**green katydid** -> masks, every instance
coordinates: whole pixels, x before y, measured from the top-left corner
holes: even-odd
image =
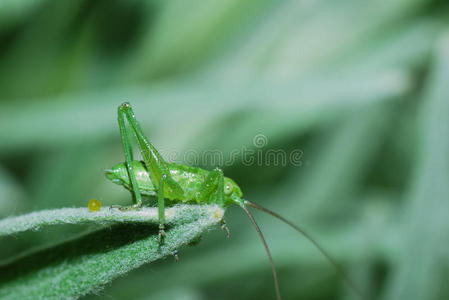
[[[157,197],[159,225],[159,243],[163,242],[165,223],[165,203],[166,199],[174,203],[180,203],[216,204],[225,209],[230,205],[235,204],[243,209],[254,226],[263,244],[271,266],[275,287],[277,300],[281,300],[281,295],[275,266],[270,251],[263,235],[248,207],[252,207],[267,213],[288,225],[307,238],[331,263],[344,278],[351,287],[359,294],[358,290],[336,262],[312,237],[299,227],[278,214],[259,205],[242,198],[243,194],[240,188],[232,179],[225,177],[221,169],[217,168],[211,171],[185,165],[166,162],[144,134],[129,103],[125,102],[118,107],[118,122],[125,155],[125,163],[120,163],[105,171],[108,179],[115,183],[123,186],[130,191],[133,197],[134,205],[127,207],[113,206],[123,210],[128,209],[139,209],[143,205],[142,196],[152,196]],[[133,160],[132,141],[132,135],[136,138],[139,149],[144,161]],[[222,227],[227,233],[229,238],[229,232],[223,219]]]

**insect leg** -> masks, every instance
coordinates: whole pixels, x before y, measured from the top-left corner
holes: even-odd
[[[164,234],[165,221],[164,208],[164,189],[168,189],[173,196],[178,199],[182,199],[184,195],[184,191],[176,181],[171,176],[167,164],[153,145],[152,145],[144,134],[139,124],[129,103],[125,102],[118,107],[119,115],[123,121],[123,116],[126,118],[135,136],[141,153],[149,174],[150,179],[158,191],[159,223],[160,229],[159,240],[162,241],[162,237]],[[128,141],[129,149],[131,144],[129,132],[128,135]]]
[[[178,263],[179,259],[178,252],[179,251],[175,250],[174,251],[172,254],[176,263],[177,261]]]
[[[125,123],[124,116],[122,109],[119,106],[118,113],[118,121],[120,133],[124,150],[125,158],[125,162],[132,189],[133,200],[136,207],[140,207],[142,204],[142,199],[133,168],[133,164],[132,163],[133,159],[132,148],[131,133]]]
[[[166,175],[165,186],[171,190],[173,195],[181,198],[184,194],[183,190],[176,181],[174,181],[170,175],[167,164],[153,145],[152,145],[144,134],[139,124],[136,119],[133,111],[129,103],[125,102],[119,106],[119,110],[126,118],[135,136],[144,161],[149,171],[149,175],[152,182],[156,188],[159,188],[160,181],[162,176]]]
[[[223,172],[219,167],[209,172],[209,173],[202,184],[199,193],[198,202],[224,204],[224,177]],[[212,198],[216,195],[216,199]]]
[[[224,204],[224,176],[222,170],[218,168],[214,169],[216,170],[211,171],[208,175],[200,188],[200,194],[198,198],[198,202],[215,203]],[[221,227],[226,233],[228,239],[230,236],[230,232],[228,228],[224,219],[221,219]],[[215,199],[213,198],[214,194],[217,198]]]
[[[165,182],[167,178],[164,174],[161,178],[158,191],[158,209],[159,229],[158,240],[159,244],[162,244],[163,237],[165,236],[165,205],[164,190]]]
[[[230,239],[231,234],[229,228],[228,228],[226,223],[224,219],[222,219],[221,222],[221,229],[225,231],[228,239],[229,237]]]

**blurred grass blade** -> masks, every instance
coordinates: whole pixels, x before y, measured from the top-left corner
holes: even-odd
[[[37,8],[47,1],[43,0],[28,1],[20,0],[5,0],[0,2],[0,32],[4,30],[10,26],[21,21],[27,17]]]
[[[315,215],[324,215],[328,212],[336,210],[335,203],[343,210],[349,207],[354,211],[359,204],[347,195],[354,195],[360,183],[366,175],[371,166],[372,159],[378,154],[388,134],[388,130],[392,123],[394,105],[382,105],[374,105],[351,115],[338,127],[325,138],[326,142],[320,141],[316,150],[318,153],[317,158],[311,157],[317,162],[310,169],[302,184],[298,185],[298,176],[304,176],[303,170],[299,170],[295,183],[294,176],[290,181],[290,185],[296,185],[297,193],[301,195],[301,201],[297,201],[299,197],[295,194],[289,197],[291,205],[285,211],[296,211],[296,218],[303,220]],[[289,190],[294,188],[289,186]]]
[[[304,78],[299,86],[295,79],[280,84],[263,78],[251,80],[242,80],[238,83],[218,83],[211,79],[197,78],[193,80],[168,81],[147,87],[120,89],[110,89],[55,98],[24,105],[5,105],[0,112],[0,138],[3,142],[0,153],[9,151],[18,147],[70,144],[77,141],[102,140],[112,136],[117,136],[116,117],[116,107],[122,102],[127,99],[133,104],[138,112],[142,126],[157,126],[160,136],[170,135],[170,141],[175,142],[172,146],[181,147],[180,140],[184,141],[202,129],[210,127],[215,121],[238,111],[246,110],[250,102],[258,107],[257,113],[273,113],[284,118],[287,114],[289,120],[303,120],[298,127],[306,127],[319,122],[336,112],[351,108],[398,97],[409,91],[411,80],[405,73],[395,70],[382,70],[358,74],[337,74]],[[183,103],[189,102],[189,109],[198,113],[186,115]],[[237,140],[234,145],[248,140],[247,134],[243,141]],[[192,132],[188,132],[188,126],[194,126]],[[351,87],[347,87],[347,82],[352,82]],[[183,127],[182,131],[172,129]],[[282,121],[280,127],[286,128]],[[197,114],[203,115],[198,119]]]
[[[0,299],[71,299],[101,289],[103,285],[145,263],[151,262],[171,254],[176,250],[196,240],[209,228],[221,221],[224,211],[216,206],[180,206],[168,209],[166,213],[169,225],[163,245],[159,246],[157,241],[158,231],[157,226],[147,226],[151,224],[157,224],[157,208],[146,208],[139,211],[120,212],[103,209],[99,212],[91,213],[84,208],[70,208],[37,212],[18,217],[8,218],[0,222],[1,235],[17,233],[27,230],[36,230],[44,226],[59,224],[78,224],[85,223],[112,224],[122,223],[109,228],[103,229],[60,244],[23,255],[0,267]]]
[[[10,215],[13,211],[22,210],[25,206],[24,197],[25,199],[23,188],[8,171],[0,164],[0,216],[5,216]]]
[[[411,186],[409,210],[405,214],[404,242],[401,246],[398,269],[393,273],[389,283],[385,299],[442,299],[447,297],[439,294],[438,285],[447,280],[445,265],[440,262],[443,254],[447,256],[447,252],[442,251],[447,245],[447,238],[449,231],[449,222],[447,216],[449,209],[449,134],[449,102],[447,98],[449,91],[449,33],[446,33],[440,41],[434,66],[434,70],[429,79],[421,111],[422,132],[417,146],[420,160]]]

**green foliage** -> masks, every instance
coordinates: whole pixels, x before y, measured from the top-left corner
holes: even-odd
[[[168,209],[167,214],[168,227],[163,245],[158,245],[157,208],[147,208],[137,211],[122,212],[104,208],[97,212],[89,212],[87,208],[71,208],[41,211],[21,216],[4,219],[0,224],[0,236],[15,234],[27,230],[37,230],[50,225],[71,224],[75,225],[84,224],[110,225],[110,227],[100,229],[70,240],[30,252],[9,261],[0,268],[0,298],[5,299],[59,299],[76,298],[91,292],[97,292],[112,280],[146,263],[161,259],[195,240],[212,226],[220,221],[224,212],[221,208],[214,206],[179,205]]]
[[[387,299],[405,299],[409,298],[426,299],[434,299],[439,297],[438,283],[446,280],[447,276],[434,271],[435,266],[440,263],[441,249],[445,247],[449,229],[447,221],[447,211],[449,211],[449,134],[449,103],[448,99],[449,91],[449,31],[439,41],[436,53],[435,66],[434,70],[430,76],[430,81],[423,96],[424,100],[420,110],[419,121],[423,130],[420,142],[417,166],[412,179],[413,185],[407,197],[411,204],[402,217],[405,223],[411,230],[404,238],[404,244],[400,246],[399,266],[393,277],[392,282],[387,291]],[[415,272],[414,276],[410,278],[410,272]]]

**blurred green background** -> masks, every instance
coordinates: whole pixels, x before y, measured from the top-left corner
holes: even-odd
[[[304,227],[341,263],[363,292],[373,299],[449,299],[447,280],[449,273],[449,64],[449,5],[448,1],[396,0],[362,1],[299,0],[281,1],[251,0],[193,1],[29,1],[5,0],[0,2],[0,217],[48,208],[87,206],[88,199],[96,197],[105,205],[131,203],[130,194],[105,179],[103,170],[123,160],[115,108],[124,100],[130,101],[148,137],[162,153],[219,150],[226,155],[243,147],[259,151],[252,139],[260,133],[268,139],[263,153],[272,149],[301,150],[301,165],[245,164],[240,157],[230,166],[223,166],[225,174],[239,182],[247,199],[266,206]],[[107,286],[105,290],[82,299],[275,299],[269,264],[259,238],[244,214],[238,208],[230,208],[225,216],[233,236],[228,241],[221,230],[210,231],[197,246],[181,250],[178,264],[168,259],[141,268]],[[278,271],[284,299],[358,299],[332,267],[309,242],[279,222],[258,212],[254,213],[269,242]],[[43,246],[89,229],[69,226],[2,240],[0,250],[2,260],[34,247]],[[206,163],[201,167],[214,168]]]

